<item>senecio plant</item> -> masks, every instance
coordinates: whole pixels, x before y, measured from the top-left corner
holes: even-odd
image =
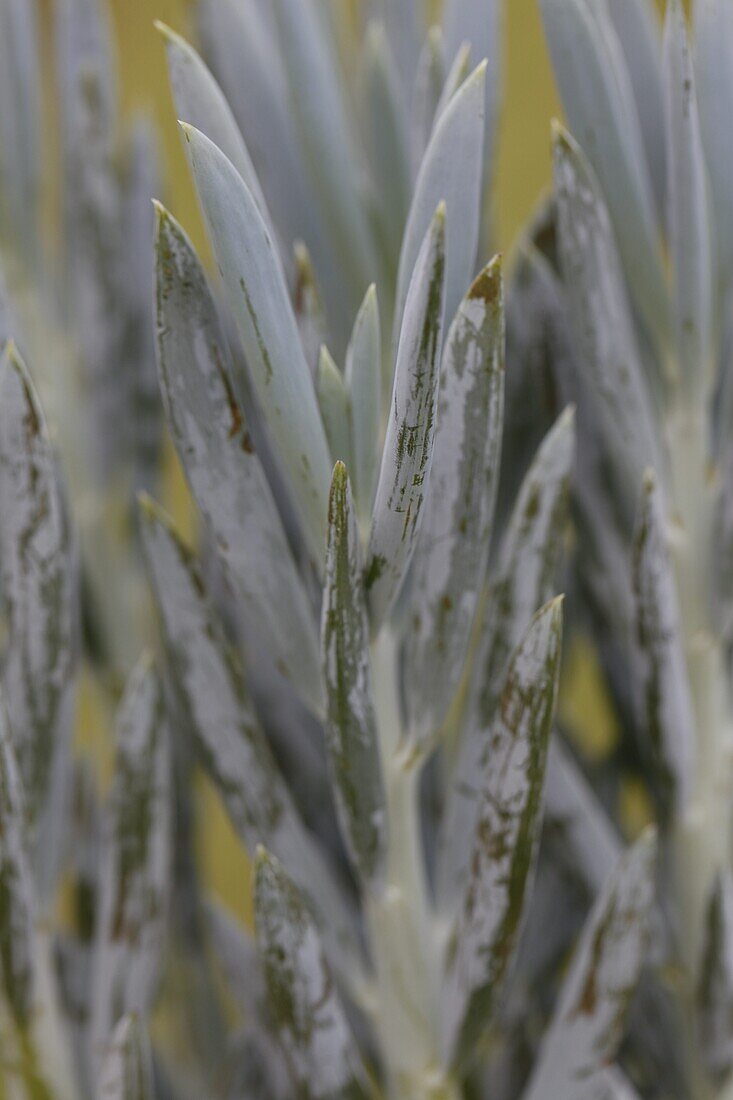
[[[728,515],[710,472],[704,362],[713,378],[726,282],[713,265],[702,148],[682,14],[672,5],[665,54],[674,309],[651,218],[655,207],[619,38],[640,49],[638,5],[545,0],[546,19],[574,133],[593,155],[604,190],[571,137],[557,137],[557,198],[531,229],[512,286],[508,329],[521,366],[537,329],[562,402],[565,389],[583,414],[575,504],[580,605],[618,600],[599,645],[612,673],[624,627],[635,623],[632,668],[664,844],[658,861],[653,828],[627,849],[553,728],[562,642],[562,601],[554,596],[567,527],[576,413],[562,406],[528,462],[502,454],[505,387],[505,301],[501,258],[490,259],[490,184],[498,94],[498,9],[493,0],[364,3],[352,9],[320,0],[202,0],[197,9],[205,57],[162,26],[182,136],[216,265],[210,280],[182,226],[155,203],[153,305],[142,305],[143,264],[126,264],[132,218],[112,102],[104,14],[94,0],[63,0],[59,78],[85,123],[65,133],[65,157],[75,166],[66,200],[81,221],[66,243],[85,255],[67,268],[81,279],[75,310],[62,308],[66,284],[36,239],[38,214],[24,202],[29,166],[7,154],[40,125],[22,114],[38,90],[30,3],[0,0],[2,125],[3,261],[12,273],[9,301],[31,302],[79,346],[60,366],[81,373],[91,408],[65,415],[54,339],[8,338],[0,371],[0,562],[7,633],[0,714],[0,1048],[7,1096],[37,1100],[196,1098],[231,1100],[583,1100],[654,1095],[655,1021],[646,1016],[615,1063],[652,927],[672,926],[668,955],[689,1053],[685,1096],[725,1096],[730,1018],[725,626],[715,627],[709,581]],[[155,488],[156,459],[131,441],[149,310],[167,427],[202,522],[200,548],[186,546],[161,508],[145,494],[121,554],[135,589],[140,548],[160,626],[153,656],[144,653],[145,630],[130,623],[114,666],[138,649],[116,710],[114,771],[108,791],[71,744],[74,683],[83,657],[104,665],[92,613],[97,608],[108,645],[131,590],[94,558],[74,470],[99,467],[102,500],[122,468],[125,484]],[[194,855],[194,761],[212,780],[253,864],[254,936],[204,893]],[[588,888],[582,926],[570,952],[552,903],[556,852],[541,839],[545,799],[556,845]],[[117,310],[133,296],[137,354],[126,360]],[[719,52],[708,63],[712,112],[731,78]],[[705,3],[708,50],[722,49],[725,12]],[[674,554],[667,556],[665,515],[675,522]],[[661,981],[649,972],[641,995],[653,997]],[[643,483],[644,503],[634,539],[633,512]],[[709,436],[726,442],[724,415]]]

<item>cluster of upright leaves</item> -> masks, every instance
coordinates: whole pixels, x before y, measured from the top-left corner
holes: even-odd
[[[576,577],[586,621],[594,625],[604,668],[626,730],[619,754],[644,781],[668,851],[660,871],[662,906],[659,952],[679,976],[671,993],[645,988],[644,996],[671,999],[675,1010],[660,1016],[654,1044],[639,1012],[630,1040],[640,1053],[639,1080],[643,1096],[728,1097],[733,1087],[729,922],[731,774],[729,693],[731,488],[731,202],[733,177],[726,120],[733,106],[733,20],[729,6],[716,0],[695,0],[689,27],[681,0],[668,0],[663,28],[652,1],[539,0],[568,128],[554,131],[554,192],[526,234],[510,294],[510,346],[517,354],[517,381],[509,406],[527,384],[577,405],[579,430],[573,499],[577,528]],[[620,772],[608,768],[601,801],[584,786],[583,797],[567,802],[578,781],[569,760],[558,757],[551,769],[548,815],[564,828],[560,856],[591,893],[598,892],[598,866],[607,866],[614,827],[608,817]],[[532,437],[517,432],[512,456]]]

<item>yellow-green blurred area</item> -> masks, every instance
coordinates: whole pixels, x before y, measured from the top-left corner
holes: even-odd
[[[550,121],[561,113],[544,43],[537,0],[505,0],[504,109],[501,124],[495,207],[496,236],[499,247],[507,252],[550,179]],[[195,198],[181,148],[175,112],[168,87],[162,41],[152,24],[157,18],[195,40],[191,0],[111,0],[117,34],[122,103],[126,112],[145,111],[153,117],[159,130],[164,167],[163,199],[190,232],[197,246],[207,253]],[[618,735],[604,697],[601,676],[589,646],[580,642],[573,646],[567,663],[563,701],[563,720],[591,758],[605,754]],[[206,786],[201,796],[201,863],[207,882],[233,910],[248,918],[248,870],[246,861],[214,793]],[[190,533],[193,527],[187,495],[175,466],[171,461],[165,504]],[[94,687],[84,686],[81,723],[90,728],[100,708],[95,702]],[[633,799],[627,820],[632,828],[643,812],[643,803]],[[356,0],[333,0],[342,5],[345,21]],[[50,16],[54,0],[43,0],[44,11]]]

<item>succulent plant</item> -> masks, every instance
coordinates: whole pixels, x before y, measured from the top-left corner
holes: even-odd
[[[67,420],[50,384],[43,385],[61,459],[25,360],[9,340],[0,367],[0,560],[8,633],[0,699],[0,1051],[11,1097],[398,1098],[402,1100],[634,1097],[634,1086],[615,1060],[648,945],[657,859],[653,830],[625,851],[553,730],[562,643],[562,600],[554,596],[566,535],[576,425],[573,408],[561,409],[529,462],[512,467],[498,514],[505,392],[505,305],[501,258],[485,262],[496,99],[498,6],[485,0],[450,0],[430,32],[419,3],[363,5],[355,38],[340,6],[305,0],[200,3],[201,26],[213,71],[184,40],[162,27],[184,143],[219,274],[211,281],[180,223],[155,203],[153,335],[164,416],[202,524],[201,547],[187,547],[153,497],[141,494],[137,530],[160,626],[154,657],[140,654],[116,708],[114,773],[107,793],[72,744],[71,701],[82,655],[100,657],[81,621],[99,607],[120,668],[146,632],[131,629],[118,649],[112,628],[138,574],[133,538],[125,539],[119,573],[98,558],[77,502],[77,430],[92,440],[103,500],[128,501],[130,483],[151,485],[156,461],[130,437],[140,393],[148,395],[140,268],[128,262],[128,214],[109,135],[117,133],[101,9],[94,0],[65,0],[61,85],[68,93],[66,224],[74,277],[59,284],[61,328],[75,339],[65,370],[82,363],[88,417]],[[253,864],[254,936],[204,893],[197,865],[194,830],[196,765],[211,779]],[[594,893],[567,968],[557,954],[565,939],[532,921],[558,893],[542,819],[546,796]],[[8,220],[8,266],[42,258],[19,277],[11,299],[34,311],[54,299],[19,179],[10,173],[2,191],[21,211]],[[34,74],[23,68],[2,125],[19,126]],[[0,12],[33,52],[23,4],[0,0]],[[134,386],[114,372],[135,317]],[[53,342],[27,348],[54,376]],[[648,600],[653,632],[675,640],[666,620],[658,627],[653,591]],[[54,923],[63,879],[72,919]],[[710,925],[724,942],[725,894]],[[344,74],[357,63],[362,77],[353,89]],[[714,957],[709,988],[720,989]]]

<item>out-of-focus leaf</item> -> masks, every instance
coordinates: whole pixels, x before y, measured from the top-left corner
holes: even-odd
[[[698,994],[699,1024],[699,1036],[703,1058],[707,1069],[713,1080],[722,1084],[733,1066],[733,881],[730,871],[726,869],[718,875],[708,904],[704,946]]]
[[[210,71],[196,51],[181,37],[160,21],[155,22],[165,41],[171,86],[178,116],[205,134],[225,155],[235,167],[248,187],[262,217],[273,236],[266,203],[244,139],[223,93]]]
[[[352,136],[353,129],[347,114],[337,69],[337,61],[321,7],[313,0],[277,0],[275,7],[281,49],[290,90],[290,106],[298,124],[303,155],[327,224],[327,231],[331,232],[340,257],[343,276],[348,277],[359,297],[377,274],[377,263],[368,221],[361,200],[358,159]]]
[[[480,274],[464,298],[447,337],[439,382],[438,410],[429,495],[413,568],[413,599],[407,625],[404,677],[409,714],[409,737],[417,749],[437,734],[448,710],[462,674],[487,563],[501,449],[504,379],[504,306],[501,261],[497,258]]]
[[[428,231],[437,206],[444,201],[446,209],[446,318],[450,324],[475,271],[481,208],[486,65],[482,62],[461,87],[436,123],[419,171],[401,249],[398,277],[395,320],[395,346],[401,330],[410,287],[425,235]]]
[[[93,1033],[95,1050],[102,1050],[121,1015],[132,1012],[146,1019],[153,1006],[163,956],[171,870],[170,759],[162,693],[158,677],[149,659],[143,658],[131,675],[116,717],[116,758],[114,779],[109,802],[100,889],[93,999]]]
[[[664,73],[667,164],[668,234],[674,276],[675,296],[674,322],[676,331],[681,383],[688,393],[698,395],[712,368],[711,350],[715,279],[710,218],[708,206],[708,181],[702,146],[693,64],[684,11],[680,0],[669,0],[664,35]]]
[[[316,379],[316,388],[320,410],[326,436],[329,443],[332,460],[350,464],[351,459],[350,420],[349,398],[343,374],[336,365],[328,349],[323,345],[320,353]]]
[[[485,747],[484,731],[492,725],[511,654],[522,639],[534,613],[550,598],[553,589],[567,512],[568,483],[574,448],[574,419],[572,410],[566,410],[544,441],[522,485],[502,546],[495,575],[489,585],[469,686],[462,731],[441,838],[438,881],[440,897],[448,903],[464,885],[470,862],[470,837],[475,817],[476,778]]]
[[[326,339],[326,320],[319,285],[308,248],[303,241],[299,240],[293,245],[295,276],[293,302],[305,358],[314,376],[318,365],[320,350]]]
[[[366,583],[374,629],[382,622],[389,612],[404,580],[416,544],[431,467],[442,343],[446,280],[445,209],[442,203],[433,217],[415,265],[401,328],[389,418],[375,500],[366,571]]]
[[[654,894],[656,845],[653,833],[648,832],[623,856],[607,881],[587,920],[562,989],[554,1017],[523,1100],[544,1100],[556,1096],[568,1100],[588,1100],[588,1079],[611,1062],[622,1035],[626,1013],[637,983],[646,948],[649,916]]]
[[[36,824],[47,797],[56,753],[63,699],[69,685],[74,656],[74,629],[75,561],[61,480],[44,417],[28,371],[14,346],[7,345],[0,366],[0,508],[3,518],[0,528],[0,559],[9,633],[2,678],[12,735],[22,776],[30,823]]]
[[[217,1077],[222,1083],[222,1097],[227,1100],[292,1100],[290,1077],[284,1064],[281,1050],[274,1036],[256,1023],[252,1023],[235,1036],[230,1044],[230,1050],[226,1065]]]
[[[653,0],[612,0],[605,8],[618,38],[633,94],[652,185],[659,214],[663,217],[666,195],[666,158],[663,122],[662,54],[659,16]]]
[[[446,78],[435,112],[436,121],[440,118],[443,112],[466,79],[470,72],[471,46],[469,42],[464,42],[460,46],[448,71]]]
[[[194,127],[185,126],[186,146],[216,258],[219,264],[257,394],[293,496],[311,551],[321,562],[326,535],[327,501],[331,464],[310,373],[302,349],[281,266],[266,227],[247,186],[223,153]]]
[[[400,79],[383,23],[372,23],[367,30],[364,61],[364,92],[368,147],[372,180],[379,199],[379,209],[384,225],[384,235],[394,249],[401,238],[409,208],[411,191],[410,143],[405,101],[401,94]]]
[[[668,549],[662,498],[653,475],[649,472],[645,479],[634,544],[633,563],[633,580],[635,600],[635,615],[632,668],[634,673],[639,722],[646,739],[644,747],[649,754],[664,817],[684,810],[693,787],[695,768],[695,722],[680,625],[678,601],[673,568]]]
[[[329,505],[329,535],[322,619],[322,659],[327,698],[326,736],[335,793],[341,824],[354,864],[364,881],[373,884],[382,876],[387,845],[385,796],[378,742],[369,653],[369,626],[363,584],[359,538],[346,468],[339,462],[334,469]]]
[[[158,369],[170,431],[195,499],[215,537],[217,548],[238,591],[255,620],[272,658],[311,707],[319,711],[322,705],[317,623],[301,581],[263,468],[256,454],[236,392],[231,360],[205,275],[187,236],[167,211],[159,207],[156,246],[156,310]]]
[[[640,1100],[639,1094],[631,1083],[617,1067],[610,1067],[602,1070],[591,1078],[587,1084],[587,1089],[583,1094],[584,1100]]]
[[[201,759],[219,790],[234,827],[251,854],[265,840],[305,892],[322,921],[322,933],[341,971],[354,975],[358,959],[350,906],[318,849],[306,833],[259,726],[237,663],[208,602],[203,581],[192,554],[184,547],[160,511],[147,498],[142,501],[142,533],[149,571],[162,620],[165,642],[180,699],[188,715]]]
[[[655,215],[654,199],[631,85],[617,37],[604,5],[590,0],[540,0],[554,70],[570,127],[601,181],[633,296],[653,336],[664,346],[669,323],[669,308]]]
[[[561,265],[570,300],[571,313],[587,371],[592,378],[603,426],[605,446],[622,490],[634,500],[646,467],[662,468],[657,458],[660,446],[648,391],[642,371],[630,313],[608,213],[592,171],[581,150],[569,135],[558,128],[555,133],[554,152],[554,174],[558,213],[558,231]]]
[[[304,902],[295,885],[275,859],[260,848],[255,865],[255,908],[258,946],[264,967],[271,1013],[281,1041],[295,1087],[304,1100],[365,1100],[370,1094],[365,1069],[321,947],[320,937]]]
[[[542,795],[548,746],[557,690],[562,628],[562,601],[556,598],[536,615],[511,661],[495,720],[485,728],[486,738],[480,767],[472,779],[475,812],[469,862],[471,871],[459,894],[459,908],[449,946],[442,1006],[445,1045],[453,1059],[461,1062],[475,1050],[475,1043],[490,1022],[506,974],[513,959],[523,917],[525,892],[532,878],[541,822]]]
[[[405,102],[409,102],[409,98],[412,93],[416,70],[419,63],[420,43],[423,28],[422,23],[422,6],[418,0],[404,0],[396,4],[393,0],[371,0],[372,5],[377,10],[386,29],[387,38],[394,52],[397,73],[399,77]]]
[[[432,131],[437,107],[446,79],[446,56],[444,39],[441,27],[436,25],[430,28],[418,62],[414,92],[412,96],[411,123],[411,149],[414,176],[418,173]]]
[[[253,1022],[261,1018],[265,1001],[264,979],[254,940],[246,930],[218,904],[212,902],[206,908],[206,924],[214,955],[230,990],[243,1013]]]
[[[154,1092],[151,1055],[146,1031],[135,1014],[127,1014],[122,1017],[116,1025],[113,1033],[105,1048],[97,1095],[100,1100],[154,1100]]]
[[[347,351],[345,365],[345,378],[349,399],[352,446],[352,468],[350,472],[358,514],[367,521],[371,517],[375,485],[378,469],[379,446],[381,434],[381,336],[380,319],[376,288],[373,284],[367,292],[356,319]]]
[[[733,10],[727,0],[697,0],[693,7],[695,48],[695,71],[700,118],[710,179],[714,211],[715,249],[723,282],[727,287],[733,274],[733,193],[730,186],[733,170],[733,134],[729,125],[730,113],[733,108]]]

